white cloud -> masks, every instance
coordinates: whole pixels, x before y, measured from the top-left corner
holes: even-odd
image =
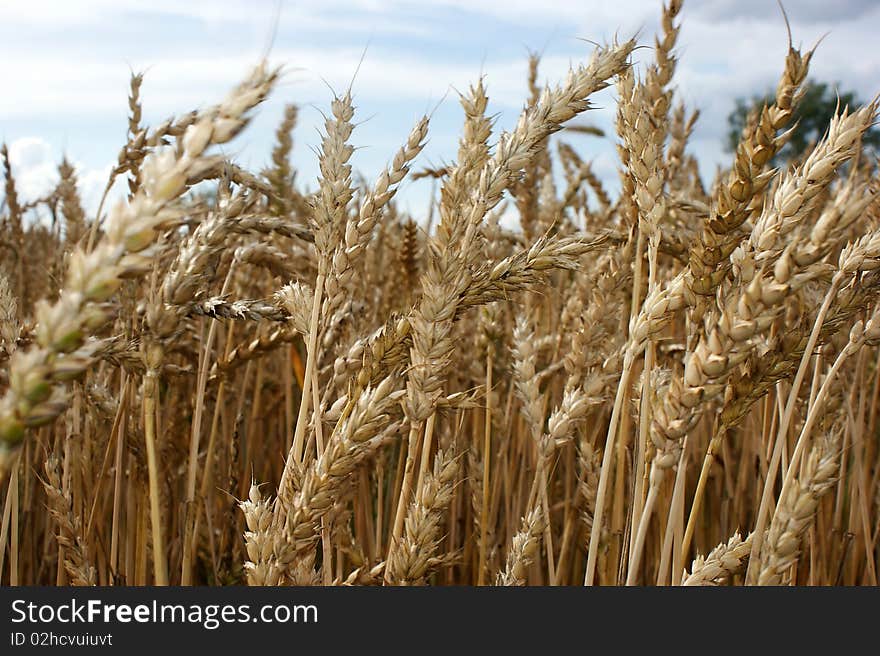
[[[587,57],[590,46],[576,37],[600,41],[640,31],[642,43],[650,44],[660,16],[660,0],[572,2],[568,0],[355,0],[302,0],[284,2],[271,58],[289,65],[289,73],[235,152],[253,166],[264,164],[282,102],[328,107],[329,85],[340,92],[349,84],[366,48],[354,85],[358,121],[369,119],[355,134],[356,144],[370,146],[357,152],[355,164],[373,176],[406,136],[410,123],[446,97],[436,114],[423,160],[437,162],[454,157],[461,118],[454,89],[463,90],[482,73],[488,84],[491,112],[500,112],[499,128],[511,128],[526,95],[526,48],[548,49],[541,66],[541,79],[555,82],[563,76],[570,61]],[[45,0],[41,2],[5,2],[0,5],[0,58],[16,64],[0,68],[0,120],[8,140],[34,134],[60,139],[86,132],[93,142],[81,138],[73,155],[90,164],[86,177],[114,156],[124,133],[129,70],[147,70],[141,95],[148,124],[220,99],[267,47],[276,4],[229,0],[154,0],[148,4],[134,0]],[[690,108],[702,110],[692,149],[701,156],[704,174],[730,158],[721,150],[727,115],[735,98],[772,89],[782,71],[787,44],[786,27],[772,0],[690,0],[684,5],[678,51],[681,56],[674,84]],[[813,60],[814,77],[854,89],[866,100],[880,90],[880,57],[873,28],[880,20],[880,5],[871,0],[802,0],[786,3],[795,42],[810,44],[829,31]],[[596,99],[600,107],[584,119],[609,131],[609,139],[578,142],[609,186],[616,186],[616,159],[613,147],[614,93],[606,92]],[[312,184],[317,170],[306,146],[315,146],[322,117],[315,111],[303,111],[295,140],[301,182]],[[651,49],[637,50],[636,59],[651,60]]]
[[[857,19],[877,8],[877,0],[835,0],[831,3],[827,0],[798,0],[798,3],[785,3],[789,18],[797,22],[825,22]],[[778,19],[781,15],[778,3],[763,0],[705,0],[694,4],[694,11],[714,21],[728,21],[734,18],[743,18],[755,20]]]
[[[24,203],[33,201],[48,194],[54,187],[58,179],[57,165],[53,158],[51,145],[39,137],[27,137],[18,139],[9,144],[9,158],[19,198]]]
[[[42,0],[38,2],[10,1],[0,6],[0,20],[26,27],[37,27],[43,30],[91,29],[112,26],[130,26],[149,18],[171,22],[185,20],[195,22],[199,28],[215,29],[219,26],[232,26],[241,31],[247,31],[260,39],[259,47],[264,47],[276,25],[280,29],[289,28],[302,32],[318,30],[337,33],[378,31],[391,34],[424,34],[426,29],[398,19],[387,3],[356,0],[283,0],[277,4],[273,1],[233,0],[152,0],[148,3],[137,0]],[[414,7],[429,6],[436,3],[409,3]]]
[[[20,201],[26,203],[45,197],[54,190],[59,180],[58,166],[62,157],[47,141],[38,137],[23,137],[9,143],[9,157]],[[78,183],[77,187],[81,201],[87,212],[95,212],[112,168],[111,164],[98,168],[88,168],[81,163],[73,161]]]
[[[161,116],[218,100],[255,63],[255,59],[243,56],[162,57],[126,62],[114,62],[96,58],[68,61],[48,52],[0,69],[0,86],[17,91],[0,95],[0,118],[11,119],[40,116],[58,116],[125,111],[130,71],[146,71],[141,97],[147,111]],[[350,48],[323,50],[312,48],[279,48],[273,54],[273,61],[287,63],[282,90],[299,102],[326,105],[330,97],[328,85],[341,93],[353,80],[356,96],[368,100],[416,100],[426,104],[438,101],[453,89],[464,90],[484,74],[494,102],[511,107],[521,106],[525,96],[525,58],[496,61],[483,65],[478,61],[455,64],[417,56],[403,57],[398,53],[385,51]],[[570,62],[567,57],[551,56],[542,60],[541,69],[545,77],[556,80],[565,74]],[[52,85],[40,82],[52,78]]]

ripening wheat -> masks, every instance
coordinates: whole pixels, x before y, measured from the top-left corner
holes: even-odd
[[[128,136],[106,188],[127,179],[127,196],[92,215],[83,210],[72,165],[61,162],[57,187],[48,197],[23,205],[5,147],[0,276],[0,467],[4,500],[0,538],[0,581],[7,584],[498,585],[554,584],[876,584],[880,514],[880,209],[877,165],[862,147],[861,137],[877,120],[878,106],[841,107],[822,137],[801,160],[776,170],[769,164],[789,136],[814,52],[788,48],[773,103],[751,116],[727,171],[705,187],[687,143],[698,118],[673,93],[681,0],[666,4],[650,63],[633,67],[634,39],[600,46],[555,86],[536,87],[538,59],[529,61],[530,96],[513,130],[497,134],[487,108],[492,79],[476,81],[460,98],[464,119],[456,159],[440,170],[418,161],[430,130],[428,117],[417,121],[374,182],[357,183],[350,161],[358,137],[351,93],[331,97],[318,153],[321,175],[313,192],[296,185],[292,137],[298,108],[287,107],[267,171],[247,171],[221,154],[277,83],[280,71],[263,62],[220,103],[149,128],[141,122],[140,74],[130,80]],[[620,192],[615,199],[561,130],[590,108],[590,95],[612,85],[616,91]],[[435,178],[439,195],[420,216],[407,216],[395,204],[395,193],[406,179]],[[515,230],[501,227],[502,213],[519,218]],[[59,219],[50,225],[33,217],[48,210]]]

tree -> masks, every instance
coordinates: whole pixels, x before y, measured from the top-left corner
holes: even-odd
[[[840,108],[848,106],[851,110],[864,105],[854,92],[838,93],[838,85],[830,86],[825,82],[806,81],[803,95],[795,108],[796,126],[788,142],[779,152],[773,160],[774,166],[779,166],[799,158],[810,146],[821,138],[827,130],[830,120]],[[735,108],[728,116],[728,129],[726,147],[729,152],[733,152],[741,137],[742,132],[752,112],[759,110],[765,104],[769,105],[773,102],[774,94],[769,93],[765,96],[756,96],[749,100],[742,98],[737,99]],[[871,149],[875,153],[880,152],[880,130],[873,126],[863,137],[863,146]]]

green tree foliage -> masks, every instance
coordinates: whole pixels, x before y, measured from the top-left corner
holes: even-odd
[[[796,127],[788,142],[774,158],[773,164],[777,166],[796,160],[814,143],[823,136],[828,127],[830,121],[838,109],[847,106],[853,109],[865,104],[853,92],[839,93],[837,84],[832,86],[822,82],[808,81],[805,86],[804,93],[795,110]],[[733,152],[752,113],[758,111],[766,104],[773,103],[773,93],[762,96],[755,96],[750,99],[738,98],[734,109],[728,116],[728,132],[725,146],[729,152]],[[864,134],[863,145],[876,153],[880,152],[880,130],[875,127]]]

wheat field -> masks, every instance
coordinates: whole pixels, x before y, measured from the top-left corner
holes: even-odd
[[[840,108],[824,134],[798,161],[774,169],[771,161],[789,137],[814,52],[789,46],[772,103],[751,114],[727,169],[705,182],[687,145],[699,115],[673,91],[682,0],[668,2],[654,43],[640,36],[601,45],[554,85],[538,87],[538,57],[528,61],[529,95],[515,127],[500,134],[487,110],[492,79],[478,79],[459,97],[464,117],[454,161],[428,168],[419,156],[431,132],[429,115],[416,122],[375,180],[361,180],[349,162],[358,141],[352,92],[330,95],[317,153],[321,175],[311,190],[299,184],[291,135],[299,109],[288,105],[266,170],[247,170],[222,154],[285,74],[263,61],[220,102],[149,127],[142,122],[141,74],[130,77],[128,134],[106,188],[124,180],[127,192],[85,212],[73,166],[63,160],[56,189],[34,203],[22,203],[5,146],[0,269],[0,583],[7,585],[877,585],[880,520],[880,209],[877,162],[860,141],[878,119],[878,103]],[[566,129],[607,86],[614,90],[620,193],[609,192],[591,167],[589,151],[572,147]],[[412,217],[395,205],[395,192],[411,179],[437,190],[423,213]],[[651,46],[645,65],[631,65],[638,46]]]

